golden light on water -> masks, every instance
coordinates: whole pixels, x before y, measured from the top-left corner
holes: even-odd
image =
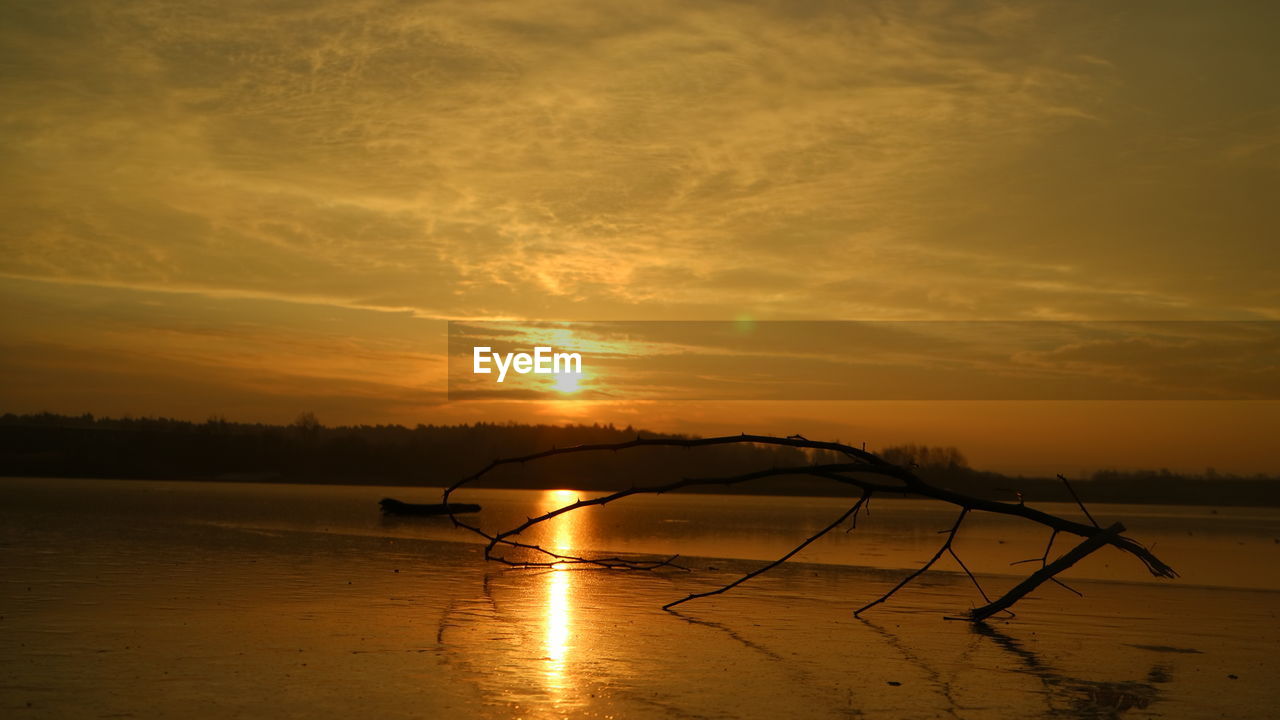
[[[553,692],[563,690],[565,686],[565,663],[570,647],[571,632],[570,627],[572,617],[569,603],[570,591],[570,581],[567,570],[552,570],[548,576],[548,588],[545,646],[545,653],[548,663],[547,674],[549,687]]]
[[[574,549],[580,515],[573,513],[567,513],[550,521],[553,535],[550,540],[549,549],[561,553],[568,553]],[[549,490],[544,493],[543,512],[554,510],[574,502],[580,497],[578,492],[570,490]]]
[[[573,577],[570,571],[557,564],[547,575],[547,597],[545,621],[544,653],[547,663],[546,675],[548,690],[557,696],[566,690],[566,664],[572,648],[572,605]],[[579,513],[569,513],[551,521],[552,535],[548,543],[548,549],[558,553],[571,553],[574,549]],[[545,493],[542,507],[545,512],[573,502],[577,499],[577,493],[566,490],[552,490]]]

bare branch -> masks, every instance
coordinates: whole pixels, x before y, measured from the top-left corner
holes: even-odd
[[[1120,523],[1115,523],[1106,529],[1087,539],[1061,556],[1056,560],[1037,571],[995,601],[985,606],[970,611],[969,618],[974,621],[982,621],[999,611],[1004,610],[1042,584],[1073,565],[1081,559],[1111,541],[1124,531],[1124,526]]]
[[[946,540],[934,555],[920,568],[916,570],[902,580],[890,590],[879,598],[865,605],[854,612],[854,617],[858,617],[864,612],[873,607],[886,601],[913,580],[928,570],[945,553],[950,550],[953,541],[959,529],[969,510],[968,508],[962,508],[954,524],[948,532]]]
[[[1076,493],[1073,487],[1066,477],[1061,474],[1056,475],[1064,484],[1075,501],[1086,516],[1095,527],[1101,527],[1094,518]]]
[[[848,510],[831,523],[809,537],[777,560],[759,568],[718,589],[701,593],[694,593],[663,606],[662,610],[669,610],[674,607],[690,600],[721,594],[785,562],[810,544],[828,533],[851,517],[856,518],[859,510],[871,495],[871,491],[865,491],[861,498]]]
[[[860,463],[775,468],[732,476],[704,478],[686,478],[663,485],[644,487],[637,487],[586,500],[580,499],[537,516],[528,518],[516,527],[492,535],[451,515],[455,526],[472,531],[488,540],[485,552],[486,559],[494,560],[510,566],[535,568],[571,564],[591,565],[613,569],[634,569],[649,570],[670,565],[672,559],[659,563],[644,562],[614,558],[595,559],[559,554],[536,545],[516,541],[512,538],[539,524],[579,508],[590,506],[602,506],[633,495],[646,494],[662,494],[689,487],[711,485],[731,485],[767,477],[805,474],[825,477],[861,488],[866,493],[876,490],[900,490],[899,486],[889,486],[839,474],[838,471],[859,472],[867,469]],[[551,559],[542,561],[512,560],[494,552],[498,545],[535,552]]]
[[[1051,534],[1044,550],[1041,556],[1033,558],[1011,562],[1010,565],[1016,565],[1034,562],[1039,562],[1043,566],[1047,563],[1047,559],[1055,540],[1059,533],[1055,528]]]
[[[1043,569],[1048,563],[1048,556],[1060,531],[1054,530],[1051,534],[1043,552],[1040,557],[1011,562],[1010,565],[1016,565],[1033,562],[1039,562]],[[1083,593],[1067,585],[1059,579],[1053,576],[1049,580],[1079,597],[1083,597]]]
[[[444,491],[446,498],[454,491],[466,484],[482,477],[498,467],[513,464],[521,464],[557,455],[576,453],[625,450],[638,447],[678,447],[691,448],[717,445],[750,443],[812,449],[823,449],[839,452],[882,470],[885,474],[892,475],[904,480],[915,480],[914,475],[902,468],[886,461],[872,453],[841,443],[808,440],[798,436],[782,438],[772,436],[750,435],[744,433],[739,435],[708,438],[648,438],[638,437],[634,440],[617,443],[589,444],[563,448],[556,448],[523,456],[496,459],[487,466],[474,474],[458,481]]]
[[[948,546],[947,550],[953,558],[970,579],[984,600],[989,603],[990,599],[973,573],[969,569],[963,561],[955,551],[953,547]]]
[[[1041,557],[1012,563],[1040,562],[1042,568],[1021,584],[1028,591],[1049,580],[1077,593],[1055,577],[1063,558],[1048,564],[1048,556],[1059,533],[1070,533],[1087,539],[1069,553],[1087,553],[1108,544],[1139,559],[1154,577],[1174,578],[1178,574],[1140,543],[1110,530],[1102,530],[1065,478],[1061,478],[1092,525],[1090,526],[1025,506],[1020,496],[1017,504],[978,498],[936,486],[919,478],[911,469],[888,462],[869,451],[840,443],[812,441],[798,434],[786,437],[743,435],[707,438],[637,438],[627,442],[556,448],[519,457],[498,458],[477,473],[457,481],[443,492],[443,501],[448,506],[452,493],[502,466],[530,462],[558,455],[625,450],[648,447],[674,447],[691,448],[735,444],[758,444],[843,453],[851,462],[780,467],[723,477],[683,478],[663,484],[634,487],[585,500],[581,499],[524,521],[511,529],[492,533],[449,514],[454,525],[486,539],[485,558],[516,568],[552,568],[575,566],[604,569],[649,570],[674,566],[675,556],[661,560],[641,560],[616,557],[592,558],[562,554],[515,538],[542,522],[588,506],[602,506],[634,495],[670,493],[691,487],[740,484],[771,477],[808,475],[859,488],[863,497],[837,520],[779,559],[714,592],[694,594],[663,607],[668,609],[689,600],[719,594],[782,563],[850,517],[855,528],[857,515],[874,493],[889,492],[941,500],[962,509],[943,546],[922,568],[918,569],[882,597],[856,611],[855,616],[883,602],[937,562],[943,554],[950,553],[991,607],[1009,601],[990,613],[1006,610],[1016,598],[1009,593],[992,603],[978,581],[951,546],[967,513],[975,510],[1018,517],[1049,527],[1053,531]],[[498,547],[531,555],[530,559],[511,558],[500,552]]]
[[[521,533],[535,525],[563,514],[583,507],[604,505],[633,495],[644,494],[663,494],[690,487],[712,485],[733,485],[768,477],[807,474],[838,478],[842,482],[868,490],[891,490],[896,488],[836,474],[840,472],[864,471],[868,469],[861,464],[836,464],[832,465],[781,467],[724,477],[684,478],[664,485],[648,487],[634,487],[592,499],[576,501],[533,518],[527,518],[525,522],[512,529],[498,534],[499,540]]]

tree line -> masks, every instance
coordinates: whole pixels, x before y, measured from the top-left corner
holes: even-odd
[[[637,437],[678,438],[686,436],[598,424],[563,425],[482,423],[451,425],[368,425],[325,427],[313,413],[303,413],[290,425],[231,422],[218,416],[198,423],[167,418],[100,418],[92,415],[16,414],[0,415],[0,475],[15,476],[218,480],[443,486],[474,472],[495,458],[530,454],[556,447],[623,442]],[[485,478],[489,487],[616,490],[666,477],[709,477],[768,468],[843,461],[828,451],[746,445],[728,445],[695,449],[665,448],[636,457],[607,453],[560,457],[529,465],[507,467]],[[1191,475],[1160,471],[1100,471],[1087,478],[1071,478],[1091,502],[1280,505],[1280,478],[1242,477],[1213,472]],[[888,461],[911,468],[929,482],[980,497],[1003,500],[1072,501],[1058,478],[1013,477],[972,468],[957,448],[907,444],[877,450]],[[720,490],[763,494],[834,495],[843,490],[814,478],[788,476]]]

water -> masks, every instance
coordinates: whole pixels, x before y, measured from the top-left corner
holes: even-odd
[[[439,488],[31,479],[0,479],[0,488],[20,495],[18,510],[56,527],[69,517],[106,534],[175,523],[262,532],[297,531],[359,536],[467,542],[480,540],[454,528],[447,519],[382,517],[376,500],[389,496],[413,502],[439,502]],[[833,498],[674,494],[634,496],[604,507],[587,507],[550,521],[521,538],[566,550],[772,561],[843,513],[853,501]],[[1101,525],[1123,520],[1130,535],[1148,545],[1181,573],[1180,585],[1280,590],[1280,508],[1102,505],[1089,508]],[[913,569],[932,554],[939,542],[938,531],[951,527],[957,510],[940,502],[875,498],[854,532],[837,531],[806,549],[797,561],[885,569]],[[1040,555],[1050,533],[1043,527],[1016,517],[972,513],[955,545],[974,572],[997,575],[1025,574],[1029,566],[1010,566],[1012,562]],[[507,529],[532,516],[599,493],[479,489],[460,492],[454,500],[480,503],[484,510],[466,519],[492,531]],[[1156,581],[1131,557],[1108,548],[1072,569],[1068,577],[1136,582]],[[1085,523],[1077,506],[1042,502],[1034,507]],[[1055,545],[1060,553],[1079,538],[1062,535]]]
[[[1273,509],[1092,506],[1100,522],[1120,520],[1184,576],[1176,581],[1155,581],[1131,558],[1109,550],[1071,570],[1069,581],[1085,598],[1047,586],[1018,606],[1019,619],[981,631],[941,618],[981,602],[965,576],[936,572],[857,622],[849,613],[931,555],[955,515],[946,505],[878,499],[853,532],[836,531],[788,564],[721,596],[686,604],[678,615],[657,610],[665,602],[722,584],[780,555],[848,507],[839,499],[693,495],[631,498],[613,506],[580,510],[548,524],[528,539],[573,552],[680,553],[691,572],[508,571],[482,560],[478,544],[442,519],[390,520],[376,512],[379,497],[434,502],[437,491],[399,488],[0,478],[0,670],[0,709],[32,717],[298,716],[463,717],[1026,717],[1266,716],[1273,705],[1280,514]],[[973,516],[956,547],[989,589],[1002,590],[1029,568],[1007,563],[1040,554],[1048,533],[1025,520]],[[474,490],[457,499],[483,504],[479,524],[498,530],[578,497],[563,491]],[[1040,506],[1073,517],[1074,506]]]

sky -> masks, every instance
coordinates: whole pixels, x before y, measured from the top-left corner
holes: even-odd
[[[609,422],[682,432],[778,432],[882,445],[910,441],[959,446],[980,466],[1031,471],[1146,466],[1280,472],[1268,435],[1280,422],[1276,401],[875,402],[650,400],[451,401],[446,391],[448,321],[1128,320],[1280,321],[1280,85],[1279,6],[1269,2],[705,2],[173,2],[67,3],[0,1],[0,411],[285,421],[312,410],[326,423]]]

